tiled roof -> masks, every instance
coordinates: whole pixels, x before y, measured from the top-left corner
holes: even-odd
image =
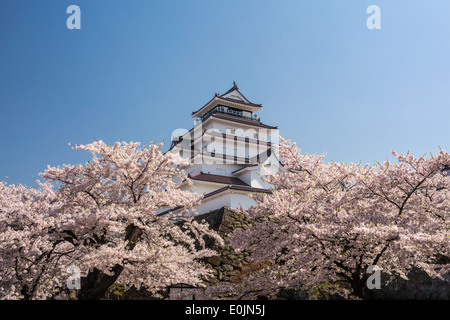
[[[230,179],[241,181],[243,184],[230,184],[219,189],[213,191],[204,195],[203,199],[205,199],[213,196],[228,190],[233,190],[249,192],[254,193],[264,193],[268,194],[272,193],[272,191],[268,189],[252,187],[246,184],[239,179],[233,178]],[[158,214],[159,215],[164,215],[182,208],[181,206],[177,206],[177,207],[172,208]],[[206,174],[202,174],[205,175],[210,176],[212,175]]]
[[[204,195],[203,199],[205,199],[225,191],[228,190],[234,190],[250,192],[255,193],[266,193],[268,194],[273,192],[270,189],[256,188],[246,185],[229,185],[222,188],[216,190]],[[182,208],[181,206],[178,206],[164,211],[158,214],[159,215],[165,215],[171,212],[178,210]]]
[[[220,119],[227,120],[235,122],[249,125],[263,128],[270,129],[276,129],[279,127],[273,126],[271,126],[260,123],[256,121],[247,120],[236,118],[238,117],[228,116],[223,114],[219,114],[215,113],[217,114],[212,114],[211,117],[219,118]]]
[[[241,104],[257,107],[262,107],[262,104],[257,104],[249,102],[246,102],[244,101],[231,98],[220,96],[220,99],[227,100],[231,102],[239,103]]]
[[[248,184],[237,178],[212,174],[208,174],[201,172],[189,176],[190,179],[194,180],[210,182],[224,184],[230,185],[249,186]]]
[[[258,193],[270,193],[272,192],[268,189],[251,187],[252,186],[233,185],[229,185],[219,189],[211,192],[205,195],[204,194],[204,198],[207,198],[212,196],[230,189],[231,190],[235,190],[251,192]]]
[[[240,171],[249,167],[252,167],[257,166],[259,165],[255,163],[253,164],[247,164],[243,166],[243,167],[236,170],[231,173],[234,174]]]
[[[235,81],[233,81],[233,87],[223,94],[220,96],[222,97],[234,91],[240,92],[238,93],[240,94],[248,101],[249,101],[239,90],[239,89]]]
[[[226,102],[227,100],[228,102],[240,104],[244,106],[247,106],[255,108],[262,108],[262,106],[261,104],[257,104],[234,99],[226,97],[219,96],[217,93],[213,98],[202,107],[197,110],[192,112],[192,115],[194,115],[199,112],[207,106],[213,101],[216,99],[216,103],[217,102],[214,106],[221,102],[219,101],[221,100]]]
[[[238,87],[235,81],[233,81],[233,87],[223,94],[219,96],[220,98],[229,100],[233,102],[237,102],[242,103],[242,101],[240,100],[236,100],[232,98],[224,97],[228,94],[234,91],[238,92],[245,100],[244,102],[245,102],[250,105],[257,106],[261,106],[261,104],[256,104],[251,102],[240,92]]]

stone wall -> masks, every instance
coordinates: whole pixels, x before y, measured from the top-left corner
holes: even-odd
[[[217,283],[228,282],[237,283],[244,277],[250,273],[263,267],[263,265],[253,264],[249,262],[249,253],[245,251],[237,253],[231,245],[229,238],[230,234],[235,230],[242,229],[249,225],[249,221],[241,214],[236,213],[227,208],[222,208],[197,217],[200,220],[204,219],[210,224],[211,228],[218,232],[225,242],[225,248],[212,247],[221,254],[217,255],[206,260],[214,270],[215,278],[209,280],[210,283]],[[450,299],[450,275],[447,275],[448,282],[442,280],[430,278],[425,272],[418,270],[414,270],[409,276],[410,280],[396,279],[386,285],[387,277],[382,274],[381,277],[382,284],[380,289],[367,290],[367,298],[373,299]],[[300,291],[282,292],[280,298],[287,299],[308,299],[308,294]],[[330,296],[331,299],[341,299],[337,296]]]
[[[417,300],[446,300],[450,299],[450,276],[448,273],[445,277],[447,281],[429,277],[423,270],[415,269],[408,275],[409,280],[399,278],[394,280],[388,284],[386,284],[387,276],[382,273],[381,276],[381,287],[379,290],[375,289],[368,291],[368,297],[375,299],[410,300],[412,299]]]
[[[199,216],[195,219],[207,221],[211,228],[217,232],[224,240],[225,244],[225,248],[219,248],[215,246],[212,240],[206,244],[211,248],[216,250],[219,254],[213,257],[207,258],[205,262],[211,266],[215,277],[206,280],[211,284],[218,284],[227,282],[238,283],[249,274],[264,267],[262,264],[254,264],[250,263],[250,253],[245,251],[237,253],[230,242],[230,234],[235,230],[243,229],[250,224],[244,215],[236,213],[225,207]],[[387,276],[381,274],[381,289],[368,290],[365,292],[368,299],[438,299],[446,300],[450,299],[450,283],[437,279],[431,279],[423,271],[415,270],[409,275],[410,280],[397,279],[386,285]],[[280,292],[279,299],[344,299],[336,295],[320,295],[298,291]],[[144,291],[130,290],[123,292],[119,288],[115,288],[108,299],[152,299],[151,295]],[[450,275],[447,275],[447,279],[450,281]],[[114,294],[114,290],[119,292],[119,294]]]
[[[250,263],[249,258],[250,254],[246,251],[236,252],[230,242],[230,234],[235,230],[242,230],[250,224],[244,215],[234,212],[225,207],[197,217],[198,220],[204,220],[209,223],[210,227],[217,232],[224,239],[225,245],[222,249],[214,245],[210,246],[220,254],[206,259],[206,263],[208,263],[213,270],[215,277],[207,280],[212,284],[216,284],[226,282],[236,283],[251,272],[260,269],[264,265]]]

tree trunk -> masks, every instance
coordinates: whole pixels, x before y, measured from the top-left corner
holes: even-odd
[[[87,276],[81,278],[81,288],[78,296],[79,300],[98,300],[104,297],[109,287],[114,284],[117,279],[123,270],[123,266],[119,265],[115,265],[112,269],[113,275],[111,276],[105,274],[99,270],[95,269],[89,272]]]
[[[94,270],[89,272],[87,276],[81,278],[81,288],[78,296],[79,300],[97,300],[102,299],[105,295],[109,287],[114,284],[117,279],[120,275],[124,268],[122,265],[116,264],[112,269],[113,275],[111,276],[107,275],[94,267]],[[132,250],[142,234],[142,231],[134,225],[129,225],[126,229],[125,240],[129,241],[128,250]]]
[[[351,287],[354,295],[359,298],[362,299],[364,299],[364,289],[366,285],[365,279],[364,278],[362,279],[356,279],[350,282]]]

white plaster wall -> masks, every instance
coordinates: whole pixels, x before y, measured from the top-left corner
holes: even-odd
[[[224,146],[225,148],[225,154],[231,156],[236,156],[243,158],[252,158],[259,154],[265,152],[269,147],[265,145],[253,143],[247,143],[239,141],[235,142],[234,140],[230,139],[225,139],[221,137],[213,136],[207,139],[209,141],[203,143],[203,146],[199,147],[202,150],[208,152],[214,152],[217,154],[224,154]],[[238,151],[235,155],[235,148]]]
[[[249,185],[251,185],[252,175],[251,177],[251,172],[248,170],[244,170],[238,175],[235,176],[240,179]]]
[[[241,173],[235,176],[251,186],[257,188],[262,188],[267,189],[271,187],[272,187],[272,185],[264,182],[262,181],[261,176],[262,173],[260,168],[258,166],[258,169],[253,169],[246,170]]]
[[[184,169],[187,174],[194,174],[202,172],[205,173],[222,175],[227,176],[232,176],[232,172],[241,168],[242,168],[242,165],[234,164],[228,164],[223,162],[225,161],[221,158],[213,159],[208,159],[199,159],[204,163],[194,164]],[[216,161],[218,162],[210,164],[204,162],[212,162]]]
[[[270,129],[254,128],[241,124],[226,123],[210,117],[207,121],[198,126],[194,129],[196,137],[201,137],[205,130],[214,129],[221,133],[226,133],[242,137],[256,138],[262,141],[278,142],[278,129]],[[225,206],[234,208],[238,208],[242,205],[246,209],[255,204],[254,200],[250,199],[247,193],[240,192],[233,190],[228,190],[214,197],[205,199],[196,209],[201,213],[206,213],[220,208]],[[236,165],[218,157],[219,158],[199,158],[196,163],[185,169],[188,174],[193,174],[201,172],[226,176],[233,176],[232,172],[242,168],[242,165]],[[196,152],[200,153],[206,151],[215,151],[217,156],[223,153],[223,138],[216,136],[210,136],[205,139],[199,139],[194,146]],[[268,147],[260,144],[253,143],[237,142],[237,156],[243,158],[247,157],[251,158],[267,150]],[[271,186],[263,182],[258,174],[258,170],[247,170],[236,176],[253,187],[260,188],[269,188]],[[185,190],[191,189],[200,194],[207,194],[222,187],[219,185],[211,185],[195,182],[193,187],[186,185],[182,187]],[[235,141],[227,139],[225,144],[227,155],[235,156]],[[189,144],[190,137],[185,143]],[[186,150],[190,150],[189,145]]]
[[[195,207],[196,211],[200,214],[208,213],[208,212],[219,209],[226,206],[231,208],[231,195],[229,194],[223,194],[219,197],[218,197],[210,199],[206,199],[199,205]]]
[[[210,118],[206,123],[202,123],[201,131],[213,129],[217,130],[218,132],[225,133],[233,134],[242,137],[246,137],[253,138],[258,137],[259,140],[264,141],[274,141],[274,142],[278,140],[279,130],[277,129],[270,129],[255,127],[248,126],[243,124],[235,123],[226,123],[216,119]]]
[[[252,176],[252,182],[251,186],[257,188],[261,188],[268,189],[274,186],[272,186],[272,185],[262,181],[261,176],[262,175],[261,171],[253,171],[251,172]]]
[[[237,193],[232,191],[231,195],[231,202],[230,207],[235,208],[239,208],[242,206],[243,209],[247,209],[251,207],[256,205],[256,202],[248,196],[248,194],[241,193]]]
[[[212,192],[225,186],[225,185],[222,186],[199,183],[195,181],[191,181],[193,182],[193,185],[191,186],[184,184],[180,189],[185,190],[183,191],[190,190],[199,194],[206,194]]]
[[[210,199],[206,199],[199,205],[195,207],[196,211],[200,214],[208,213],[208,212],[219,209],[225,206],[227,207],[239,209],[241,206],[245,209],[249,208],[256,205],[255,201],[246,194],[232,191],[225,191],[224,193],[217,197]]]
[[[210,118],[205,122],[201,123],[195,126],[193,131],[186,133],[183,140],[185,144],[193,138],[197,139],[201,137],[205,131],[209,130],[213,130],[220,133],[226,133],[237,136],[242,137],[248,137],[253,139],[257,139],[261,141],[268,141],[276,143],[278,142],[279,130],[277,129],[268,129],[248,126],[243,124],[237,124],[224,122],[220,120],[212,118]],[[206,146],[209,142],[207,138],[202,141],[202,146]],[[196,149],[201,149],[196,146],[195,150]]]
[[[207,173],[220,175],[227,176],[232,176],[232,172],[242,167],[243,166],[233,164],[219,163],[224,161],[222,160],[224,159],[218,159],[219,164],[207,164],[205,163],[200,166],[203,173]]]

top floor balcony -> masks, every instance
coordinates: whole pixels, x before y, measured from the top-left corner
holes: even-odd
[[[214,114],[221,114],[237,118],[252,121],[256,121],[254,122],[260,123],[260,118],[256,115],[252,115],[252,113],[248,111],[236,109],[230,107],[219,105],[201,117],[202,122],[206,120],[210,116]]]

